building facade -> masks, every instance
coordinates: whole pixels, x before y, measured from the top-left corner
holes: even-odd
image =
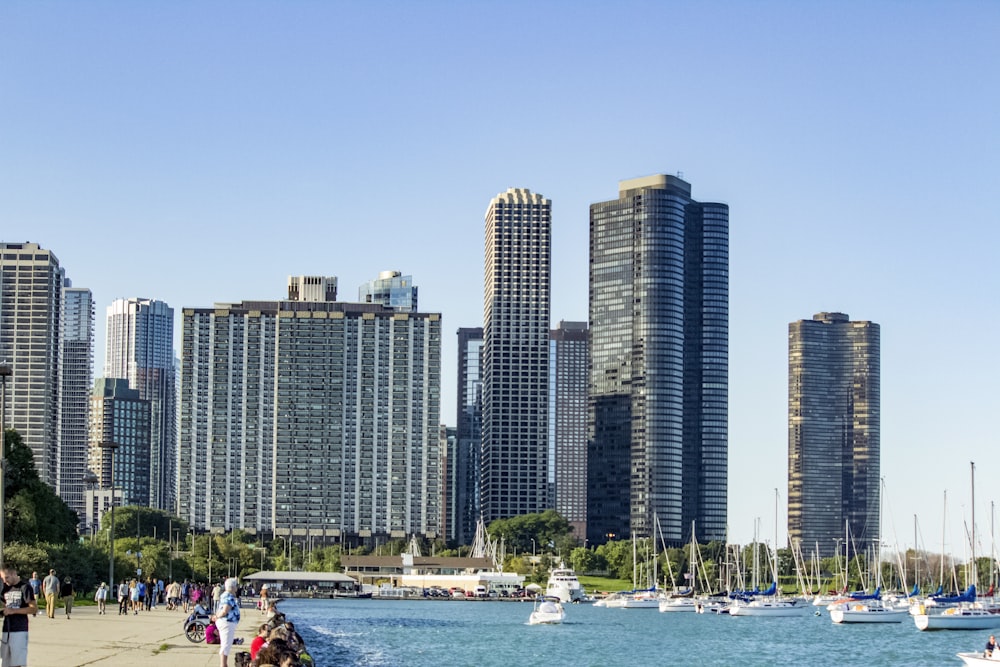
[[[789,324],[788,417],[788,536],[792,544],[798,542],[805,554],[818,549],[821,558],[837,554],[837,544],[848,544],[845,549],[863,551],[879,538],[880,450],[880,326],[870,321],[850,321],[846,314],[825,312]]]
[[[586,536],[587,505],[588,385],[589,381],[588,328],[586,322],[561,322],[550,334],[550,400],[549,404],[550,480],[553,489],[554,507],[571,525],[576,536],[583,540]]]
[[[126,505],[149,506],[150,493],[151,459],[152,401],[142,398],[139,391],[130,387],[128,380],[116,378],[97,378],[91,397],[89,433],[89,468],[96,476],[96,484],[99,489],[120,489],[120,497]],[[110,501],[110,494],[94,493],[91,498]],[[114,450],[100,446],[104,443],[112,443],[117,446]]]
[[[5,427],[15,429],[21,434],[24,443],[32,450],[35,464],[40,479],[58,491],[60,426],[60,369],[61,313],[64,272],[54,254],[34,243],[0,243],[0,363],[7,362],[13,373],[7,380]]]
[[[148,505],[155,508],[175,511],[177,475],[176,377],[173,348],[174,326],[174,311],[166,302],[145,298],[116,299],[107,309],[107,330],[104,374],[105,378],[119,378],[127,380],[130,388],[138,391],[139,397],[150,402],[151,414],[151,428],[149,474],[150,487]]]
[[[548,447],[549,351],[551,235],[551,201],[529,190],[511,188],[491,200],[485,218],[484,317],[483,328],[483,388],[480,511],[485,522],[518,515],[541,512],[550,508]]]
[[[629,536],[652,537],[655,530],[668,544],[679,545],[690,540],[692,521],[699,541],[725,540],[727,510],[728,402],[728,205],[693,201],[690,184],[676,176],[657,175],[619,182],[619,198],[590,206],[590,388],[588,427],[588,539],[592,544]]]
[[[85,495],[89,442],[89,416],[93,374],[94,324],[94,304],[91,290],[84,288],[75,288],[66,278],[62,293],[60,381],[59,393],[60,407],[60,429],[57,490],[60,497],[83,520],[85,513]]]
[[[439,314],[399,313],[380,305],[305,300],[253,301],[184,310],[181,364],[179,514],[198,529],[235,529],[284,535],[360,541],[417,534],[433,539],[440,534],[441,508],[439,432],[441,323]]]
[[[399,312],[418,312],[418,289],[413,283],[412,276],[404,276],[398,271],[381,271],[377,279],[367,282],[359,288],[359,301],[363,303],[377,303]]]
[[[482,370],[483,328],[461,328],[457,330],[458,344],[457,375],[458,380],[456,420],[455,489],[456,519],[454,539],[460,544],[471,544],[475,536],[477,523],[481,514],[480,489],[482,434],[482,395],[483,391]]]

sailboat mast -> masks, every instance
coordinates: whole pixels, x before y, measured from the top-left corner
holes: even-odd
[[[974,462],[970,462],[971,488],[971,560],[972,567],[970,572],[972,585],[978,584],[977,569],[977,565],[975,557],[975,549],[976,545],[975,534],[976,527],[975,522],[975,466]]]
[[[944,577],[945,544],[945,536],[947,509],[947,489],[944,492],[944,513],[942,521],[942,542],[940,562],[939,584],[943,587]]]

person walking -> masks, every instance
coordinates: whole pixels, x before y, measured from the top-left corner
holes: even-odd
[[[37,612],[37,603],[31,586],[26,582],[22,582],[14,568],[5,564],[0,571],[3,583],[0,593],[3,603],[2,644],[0,648],[0,663],[5,667],[25,667],[27,663],[28,637],[28,618]]]
[[[70,577],[66,576],[61,587],[60,592],[64,605],[66,619],[69,620],[72,610],[73,603],[75,595],[75,591]]]
[[[54,569],[50,569],[48,576],[43,580],[42,587],[45,596],[47,617],[51,619],[55,618],[56,601],[60,591],[60,583]]]
[[[36,601],[42,596],[41,591],[42,583],[38,576],[37,571],[33,571],[29,584],[30,585]],[[34,617],[38,615],[37,609],[34,613]]]
[[[118,588],[119,615],[127,615],[128,611],[129,593],[129,587],[126,579],[123,579]]]
[[[231,650],[235,637],[236,628],[240,619],[240,606],[235,596],[239,587],[238,579],[230,578],[224,582],[223,591],[220,595],[218,604],[215,609],[214,617],[220,636],[220,667],[228,667],[228,656]]]
[[[95,593],[95,602],[97,603],[99,610],[99,615],[106,615],[106,603],[108,595],[108,587],[105,582],[102,582]]]

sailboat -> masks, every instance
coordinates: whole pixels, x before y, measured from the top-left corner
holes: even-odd
[[[880,542],[875,544],[876,586],[875,593],[870,596],[864,596],[865,599],[849,598],[829,606],[831,622],[838,624],[851,623],[900,623],[910,614],[907,607],[893,607],[885,604],[881,597],[882,584],[881,575],[881,557]],[[882,535],[880,526],[879,535]],[[884,494],[884,481],[882,489]],[[880,509],[880,518],[882,513]]]
[[[668,597],[661,597],[658,604],[659,611],[664,613],[679,612],[696,612],[699,608],[699,602],[695,600],[694,594],[698,553],[698,547],[695,530],[695,525],[692,521],[692,529],[689,560],[689,571],[687,575],[689,587],[686,591],[676,593]]]
[[[796,617],[800,616],[809,609],[809,605],[798,605],[795,600],[782,598],[777,589],[777,506],[778,500],[777,489],[775,489],[775,547],[773,561],[770,556],[770,549],[768,549],[768,559],[771,563],[772,579],[771,587],[763,593],[746,599],[735,600],[729,607],[729,615],[736,616]],[[754,551],[755,567],[759,559],[757,553],[759,545],[755,537]]]
[[[975,629],[990,629],[1000,627],[1000,615],[994,614],[976,602],[976,582],[977,578],[975,554],[975,463],[970,461],[972,498],[971,509],[972,519],[971,552],[969,576],[970,584],[965,594],[959,597],[963,599],[957,601],[957,606],[952,606],[937,613],[932,613],[925,605],[921,605],[913,616],[916,627],[920,630]]]

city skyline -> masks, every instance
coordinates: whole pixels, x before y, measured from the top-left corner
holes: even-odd
[[[420,285],[421,310],[443,313],[442,422],[454,425],[455,331],[482,326],[482,203],[508,186],[527,187],[553,201],[551,325],[587,318],[587,207],[614,196],[614,182],[645,174],[683,172],[702,199],[731,205],[729,531],[734,541],[749,541],[757,517],[769,535],[775,488],[785,488],[787,468],[787,323],[817,311],[838,311],[882,324],[882,472],[886,482],[886,540],[908,544],[916,513],[927,546],[940,543],[942,492],[949,491],[948,549],[962,553],[962,520],[968,517],[968,460],[984,472],[1000,469],[992,422],[1000,363],[994,351],[997,226],[992,194],[1000,174],[994,158],[1000,133],[991,116],[1000,94],[986,83],[999,56],[1000,6],[965,3],[906,6],[877,2],[851,8],[782,3],[670,5],[651,3],[573,6],[514,3],[508,9],[530,15],[499,49],[481,49],[484,30],[498,19],[489,6],[428,4],[412,7],[119,4],[5,4],[0,53],[12,66],[0,73],[10,103],[0,110],[5,145],[0,164],[0,232],[7,242],[35,242],[56,255],[75,285],[91,289],[98,310],[117,299],[145,295],[181,308],[246,299],[279,299],[287,275],[337,275],[346,297],[381,270],[399,269]],[[508,94],[512,73],[541,82],[536,100]],[[625,33],[605,28],[625,16],[644,16]],[[988,508],[990,488],[983,484],[976,502]],[[94,340],[104,341],[104,318],[98,318]],[[785,532],[783,491],[779,542]],[[633,129],[643,140],[622,140]]]

